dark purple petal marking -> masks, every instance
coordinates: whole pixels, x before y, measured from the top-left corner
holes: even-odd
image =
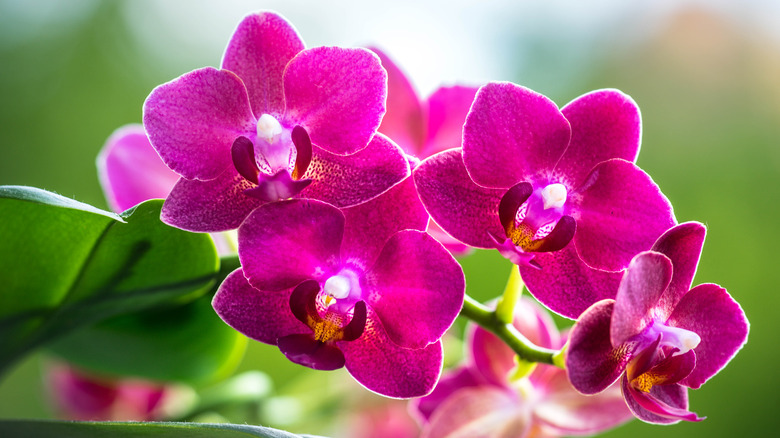
[[[540,239],[533,241],[532,250],[535,252],[550,252],[557,251],[564,248],[572,239],[575,233],[576,227],[576,221],[570,216],[562,216],[549,234]]]
[[[243,136],[239,136],[233,143],[231,150],[231,155],[234,167],[245,179],[255,184],[258,184],[258,176],[259,170],[256,164],[254,154],[254,147],[251,141],[247,138]]]
[[[503,196],[499,204],[498,211],[501,223],[505,230],[509,230],[513,228],[515,224],[517,214],[520,207],[530,197],[533,192],[533,186],[527,182],[521,182],[511,187]]]
[[[343,367],[345,363],[345,359],[343,353],[335,346],[315,340],[311,335],[303,334],[294,334],[279,338],[277,344],[281,352],[292,362],[317,370],[334,370]]]
[[[309,326],[313,325],[312,318],[319,317],[316,305],[316,297],[320,290],[320,286],[318,282],[314,280],[307,280],[296,286],[289,298],[289,306],[294,316],[300,321]]]
[[[291,132],[291,139],[296,148],[296,159],[294,168],[292,174],[292,178],[296,180],[300,180],[306,172],[312,159],[312,146],[311,141],[305,129],[299,125],[296,125]]]
[[[353,341],[359,338],[364,331],[367,317],[367,312],[366,303],[363,301],[358,301],[354,307],[352,318],[348,324],[343,327],[341,335],[337,340],[348,341]]]
[[[292,198],[312,183],[312,179],[294,180],[286,170],[279,170],[276,174],[272,175],[261,174],[257,186],[248,189],[244,191],[246,195],[257,199],[264,202],[273,202]]]

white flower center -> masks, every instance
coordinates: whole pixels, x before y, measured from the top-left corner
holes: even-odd
[[[672,355],[674,356],[684,354],[698,346],[701,341],[700,336],[696,333],[682,328],[669,326],[660,323],[657,329],[661,334],[661,344],[665,344],[680,349]]]
[[[543,202],[543,208],[546,210],[552,208],[561,208],[565,204],[567,197],[567,191],[564,185],[559,183],[555,183],[548,185],[542,189],[541,194]]]
[[[326,280],[324,287],[324,293],[336,299],[343,299],[348,297],[351,287],[351,282],[349,278],[341,275],[334,275]]]
[[[277,137],[281,134],[283,129],[280,123],[272,116],[268,114],[264,114],[257,120],[257,133],[258,137],[263,139],[272,144]]]

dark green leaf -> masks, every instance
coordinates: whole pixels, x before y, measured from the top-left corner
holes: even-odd
[[[147,201],[119,216],[36,188],[6,186],[0,188],[0,284],[3,288],[0,298],[0,372],[26,352],[76,329],[116,316],[150,308],[192,301],[210,289],[217,282],[219,263],[213,243],[207,235],[186,232],[164,225],[159,219],[162,200]]]
[[[143,437],[166,438],[247,438],[252,437],[275,438],[299,438],[300,436],[284,431],[258,426],[230,424],[182,423],[135,423],[89,422],[42,421],[12,420],[1,420],[0,425],[0,436],[15,437],[46,437],[69,438],[128,438]]]

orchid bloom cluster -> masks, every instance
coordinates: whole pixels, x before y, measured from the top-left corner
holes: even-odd
[[[293,26],[272,12],[247,15],[229,41],[219,69],[206,66],[154,88],[144,104],[143,125],[123,128],[111,137],[99,159],[100,178],[112,207],[122,210],[151,197],[166,197],[160,219],[173,226],[195,232],[218,232],[237,229],[240,268],[228,275],[213,299],[213,308],[226,323],[252,339],[276,346],[291,361],[320,371],[345,367],[362,386],[387,397],[412,398],[425,436],[550,436],[592,434],[622,424],[632,416],[654,424],[702,419],[688,410],[687,388],[697,388],[724,367],[747,340],[748,323],[742,310],[723,288],[710,283],[691,288],[706,230],[700,223],[677,224],[671,204],[653,180],[636,163],[641,141],[641,120],[637,104],[622,92],[608,88],[585,94],[561,108],[541,94],[509,82],[492,82],[480,87],[444,86],[422,101],[401,71],[382,51],[357,48],[324,47],[306,48]],[[560,333],[544,310],[527,299],[510,300],[511,320],[500,321],[497,310],[484,319],[472,318],[463,271],[454,256],[466,256],[473,248],[494,249],[515,264],[529,292],[549,310],[576,321],[570,332]],[[481,325],[468,328],[466,363],[442,376],[442,337],[460,313]],[[518,363],[544,361],[528,376],[517,373]],[[508,338],[540,354],[526,357]]]

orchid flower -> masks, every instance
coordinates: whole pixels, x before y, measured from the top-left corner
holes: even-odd
[[[423,421],[423,437],[435,438],[455,436],[548,437],[594,434],[622,424],[633,417],[622,400],[619,387],[614,386],[596,396],[584,396],[575,391],[567,379],[566,372],[558,367],[540,364],[527,378],[514,379],[512,375],[516,365],[514,352],[494,335],[479,327],[470,326],[467,339],[467,360],[466,364],[444,376],[431,394],[416,401],[415,406]],[[565,343],[566,334],[561,335],[548,314],[529,299],[524,298],[519,301],[515,311],[514,327],[538,346],[559,349]]]
[[[648,175],[634,164],[639,150],[641,132],[639,110],[631,98],[616,90],[598,90],[577,98],[561,110],[545,96],[511,83],[489,83],[479,90],[464,125],[462,150],[449,150],[428,158],[415,169],[414,176],[422,201],[434,220],[448,233],[466,244],[481,248],[495,248],[520,267],[542,268],[535,256],[573,247],[557,275],[565,277],[570,269],[582,264],[605,270],[621,270],[635,254],[650,247],[657,237],[675,223],[671,205]]]
[[[397,65],[384,53],[380,49],[370,48],[379,56],[388,76],[387,111],[378,130],[393,139],[404,151],[413,167],[429,156],[447,149],[460,147],[462,142],[462,127],[478,87],[456,85],[440,87],[424,100],[420,99],[411,82]],[[427,231],[455,255],[466,255],[472,248],[455,239],[442,230],[438,225],[430,221]]]
[[[461,267],[440,244],[423,231],[428,219],[418,200],[410,178],[376,199],[342,211],[331,205],[316,200],[291,200],[265,204],[250,214],[239,229],[239,257],[243,266],[227,277],[214,297],[213,307],[225,322],[250,338],[276,346],[293,362],[316,369],[329,370],[345,367],[356,380],[370,390],[389,397],[405,398],[421,396],[431,391],[440,374],[442,362],[441,337],[457,316],[463,302],[465,283]]]
[[[167,198],[160,217],[168,224],[191,231],[210,232],[235,229],[252,210],[265,203],[294,197],[315,198],[342,207],[358,204],[377,196],[409,175],[409,167],[400,149],[385,137],[375,134],[385,111],[386,75],[377,56],[367,50],[327,47],[306,49],[294,28],[280,16],[269,12],[248,15],[239,25],[227,46],[220,69],[208,67],[192,71],[154,89],[145,101],[143,121],[151,143],[167,166],[182,177]]]
[[[619,379],[625,400],[634,415],[645,422],[667,424],[683,420],[698,421],[703,419],[688,410],[688,388],[698,388],[723,368],[746,342],[749,325],[742,309],[723,288],[715,284],[702,284],[691,288],[706,231],[702,224],[691,222],[676,226],[660,237],[650,251],[643,252],[634,257],[622,278],[615,299],[605,299],[594,304],[583,313],[572,329],[566,363],[570,380],[576,389],[584,394],[596,394]]]
[[[165,417],[165,405],[171,403],[175,398],[175,391],[173,387],[138,379],[126,379],[116,380],[98,377],[78,370],[67,364],[57,362],[48,366],[46,376],[48,389],[55,409],[62,417],[73,420],[106,421],[150,421],[159,420]]]

